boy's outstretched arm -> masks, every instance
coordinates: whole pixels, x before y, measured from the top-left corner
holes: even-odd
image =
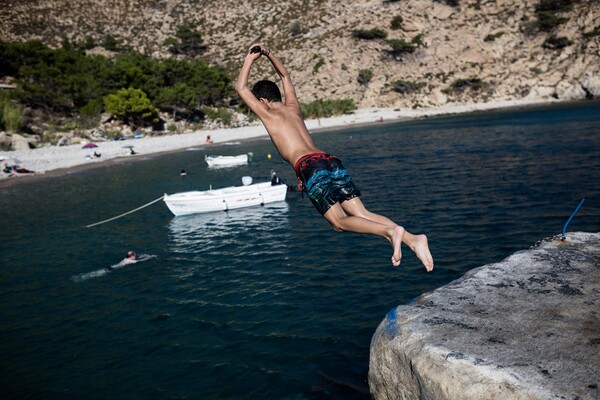
[[[279,58],[272,54],[272,53],[268,48],[264,47],[265,51],[263,54],[268,57],[277,73],[280,77],[282,82],[284,92],[285,102],[286,105],[290,105],[294,104],[299,106],[299,105],[295,90],[289,73]]]
[[[261,119],[267,116],[268,111],[268,107],[257,99],[250,90],[248,86],[248,80],[252,64],[263,54],[259,51],[252,51],[258,46],[254,45],[250,47],[250,48],[246,56],[235,85],[235,90],[247,106]]]

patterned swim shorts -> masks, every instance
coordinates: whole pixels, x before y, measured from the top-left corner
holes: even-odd
[[[345,201],[361,195],[360,191],[356,187],[352,179],[342,164],[341,160],[334,156],[324,153],[312,153],[301,157],[296,163],[294,168],[297,175],[300,189],[306,192],[316,209],[323,215],[336,203]]]

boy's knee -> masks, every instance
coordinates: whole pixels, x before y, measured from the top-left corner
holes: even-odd
[[[334,231],[341,232],[345,231],[344,230],[339,220],[335,220],[333,221],[329,221],[330,224]]]

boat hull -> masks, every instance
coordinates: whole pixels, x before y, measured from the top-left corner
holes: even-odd
[[[205,159],[209,167],[218,167],[231,166],[244,165],[248,163],[248,157],[247,153],[242,155],[234,156],[206,156]]]
[[[231,187],[220,189],[204,191],[194,191],[178,193],[170,195],[165,194],[164,201],[171,212],[176,216],[223,211],[266,204],[285,200],[287,189],[287,185],[278,185],[272,186],[270,182],[265,182],[245,186]]]

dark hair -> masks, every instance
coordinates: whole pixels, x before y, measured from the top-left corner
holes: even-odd
[[[264,98],[270,102],[272,101],[281,102],[282,98],[279,88],[276,83],[269,80],[260,80],[253,86],[252,91],[253,94],[257,99]]]

